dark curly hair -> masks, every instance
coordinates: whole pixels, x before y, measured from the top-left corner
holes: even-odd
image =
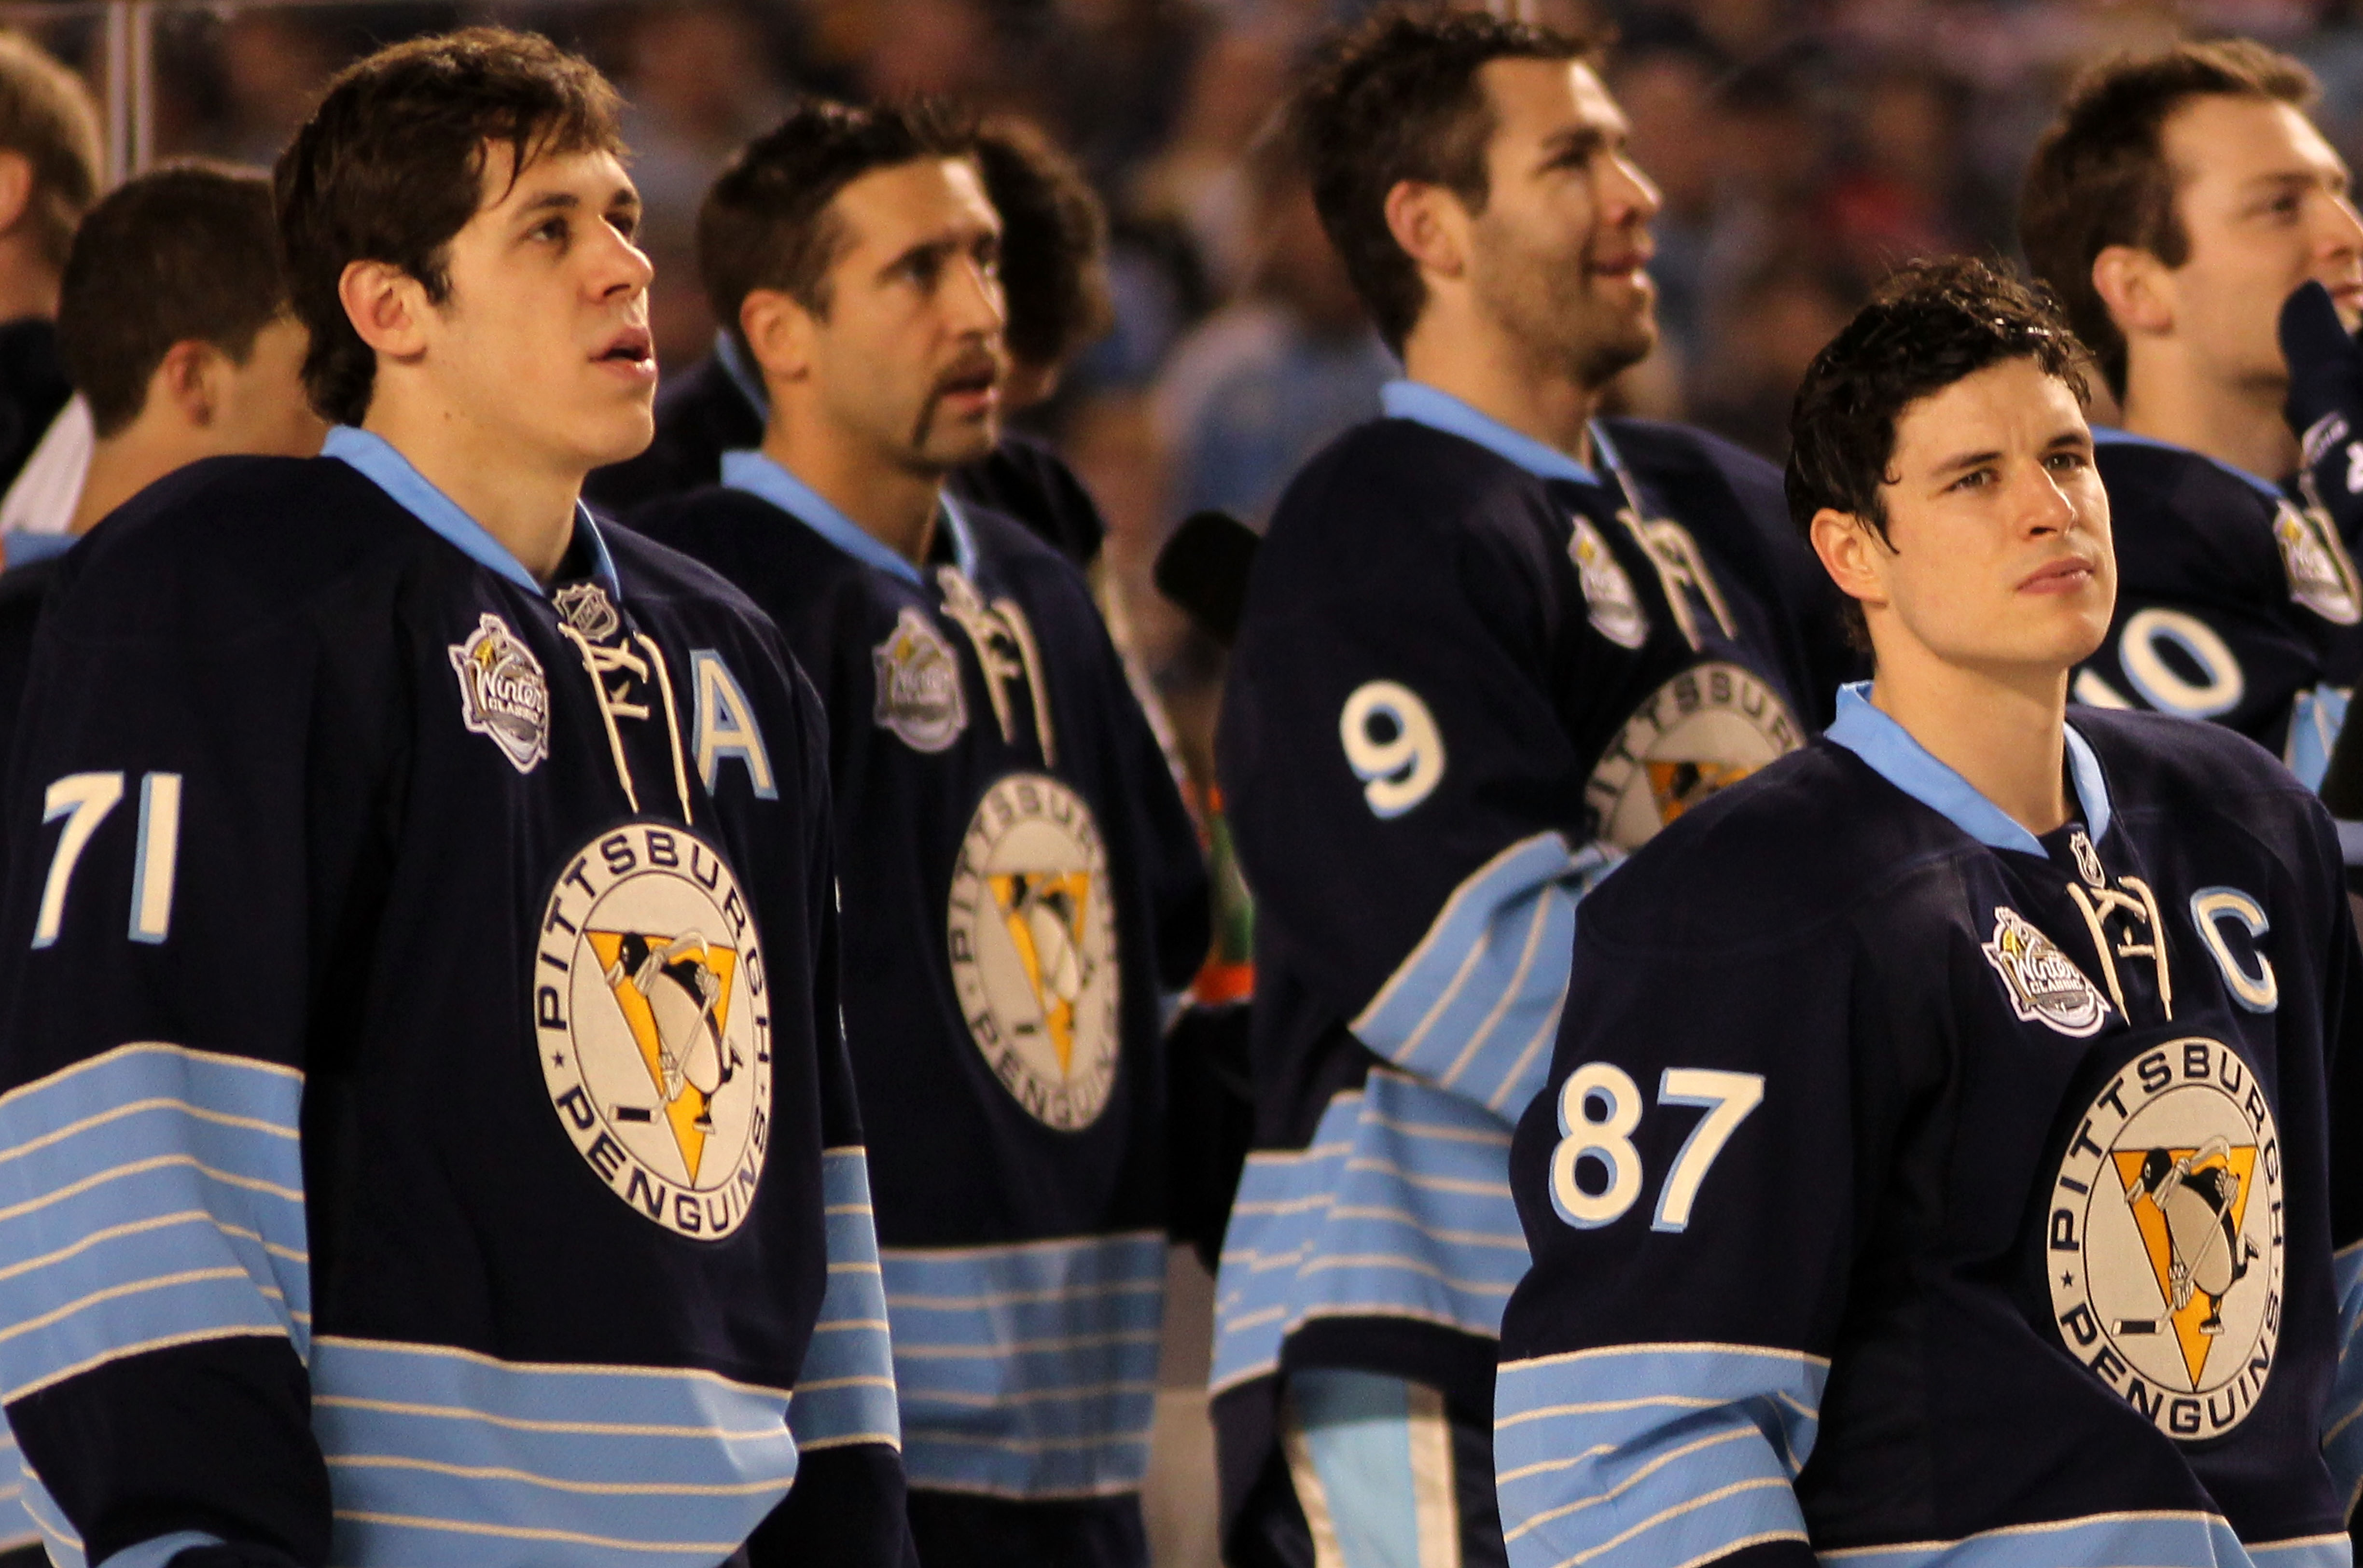
[[[480,209],[487,148],[507,146],[512,181],[538,157],[602,150],[625,155],[618,126],[620,98],[594,66],[539,36],[494,28],[472,28],[391,46],[349,66],[330,81],[321,103],[281,155],[274,174],[276,206],[294,311],[311,334],[303,374],[308,395],[321,416],[353,425],[365,417],[373,391],[376,356],[347,318],[338,290],[345,269],[357,260],[390,263],[416,279],[438,304],[449,296],[449,243]]]
[[[1388,192],[1405,180],[1449,189],[1471,213],[1482,213],[1490,196],[1485,154],[1496,120],[1478,75],[1483,66],[1505,58],[1594,62],[1598,49],[1589,40],[1481,12],[1394,4],[1329,39],[1316,56],[1287,109],[1287,128],[1308,173],[1319,217],[1382,338],[1399,356],[1426,301],[1415,263],[1395,240],[1384,215]]]
[[[926,159],[975,157],[974,122],[964,109],[935,101],[860,107],[815,96],[795,102],[778,125],[741,148],[712,186],[703,203],[697,224],[697,253],[702,278],[712,312],[746,352],[740,311],[748,294],[761,288],[784,293],[815,316],[826,319],[829,307],[828,273],[848,241],[842,221],[831,211],[837,194],[864,174]]]
[[[2111,60],[2080,80],[2038,144],[2024,184],[2019,225],[2022,244],[2033,272],[2056,293],[2072,327],[2093,351],[2104,379],[2115,395],[2124,395],[2128,348],[2092,282],[2092,265],[2102,250],[2117,244],[2148,250],[2169,268],[2180,267],[2189,258],[2191,240],[2176,209],[2177,175],[2162,150],[2162,128],[2178,110],[2196,97],[2221,96],[2283,103],[2303,110],[2319,95],[2314,77],[2302,62],[2248,39],[2184,42],[2159,55]]]
[[[1977,259],[1954,258],[1911,262],[1897,272],[1810,363],[1796,395],[1791,420],[1792,449],[1783,479],[1787,506],[1795,527],[1809,536],[1813,519],[1824,507],[1859,517],[1887,539],[1888,519],[1880,490],[1898,477],[1890,473],[1900,419],[1910,406],[1993,364],[2025,358],[2069,386],[2081,404],[2090,396],[2083,368],[2090,359],[2047,290]],[[1863,633],[1861,611],[1848,600],[1849,625],[1859,641]]]
[[[982,124],[974,145],[987,194],[1004,223],[999,268],[1008,310],[1004,339],[1013,358],[1038,366],[1057,366],[1107,331],[1115,318],[1104,258],[1108,228],[1105,210],[1080,168],[1030,122],[1004,115]]]

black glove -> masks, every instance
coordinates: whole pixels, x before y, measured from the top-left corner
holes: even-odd
[[[2284,417],[2302,446],[2300,484],[2308,504],[2321,508],[2331,517],[2342,539],[2353,549],[2363,531],[2363,350],[2346,329],[2327,290],[2317,281],[2302,284],[2285,303],[2279,317],[2279,337],[2291,378]]]

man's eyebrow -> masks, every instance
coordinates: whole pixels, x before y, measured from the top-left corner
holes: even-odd
[[[2091,449],[2095,444],[2088,429],[2069,428],[2061,429],[2047,441],[2044,450],[2049,450],[2064,447],[2072,447],[2080,449]]]
[[[517,215],[522,217],[554,210],[570,210],[577,208],[582,205],[579,197],[573,193],[560,189],[552,189],[532,195],[520,205]]]
[[[1611,128],[1596,125],[1579,125],[1561,129],[1546,138],[1543,145],[1546,162],[1580,161],[1587,160],[1611,144],[1614,134]]]
[[[2000,461],[2004,454],[2000,450],[1982,450],[1957,455],[1934,466],[1931,472],[1938,476],[1975,468]]]

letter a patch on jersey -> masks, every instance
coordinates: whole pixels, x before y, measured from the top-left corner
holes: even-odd
[[[1984,955],[2002,979],[2015,1016],[2023,1021],[2039,1021],[2065,1035],[2079,1039],[2097,1033],[2112,1006],[2096,987],[2043,932],[2013,909],[1998,906],[1992,938],[1981,947]]]

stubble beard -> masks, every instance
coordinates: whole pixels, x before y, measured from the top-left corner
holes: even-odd
[[[1618,374],[1647,358],[1656,346],[1657,328],[1648,300],[1633,309],[1605,304],[1591,292],[1588,250],[1571,258],[1540,253],[1505,240],[1481,252],[1476,278],[1481,303],[1504,330],[1505,337],[1537,371],[1592,393],[1603,388]]]

